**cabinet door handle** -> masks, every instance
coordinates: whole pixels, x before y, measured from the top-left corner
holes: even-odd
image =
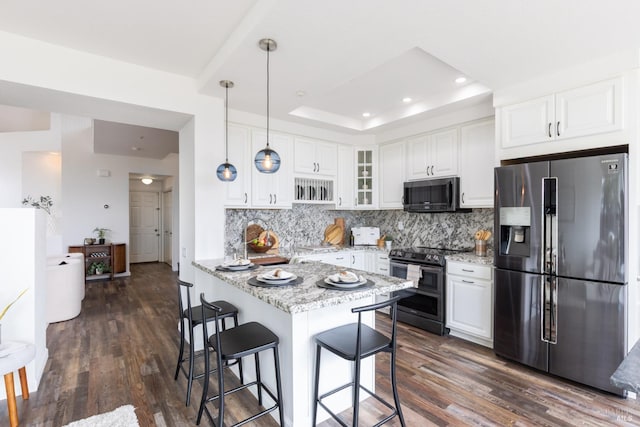
[[[429,166],[428,164],[426,170],[427,176],[429,176]]]
[[[356,264],[355,263],[355,255],[352,255],[352,265]]]
[[[463,192],[461,195],[461,200],[463,204],[465,203],[464,198],[465,193]]]
[[[248,195],[245,191],[244,196],[244,203],[246,204],[248,200]]]
[[[560,127],[560,121],[558,121],[556,125],[556,132],[557,136],[560,136],[559,125]]]
[[[270,200],[269,204],[272,204],[273,199],[273,195],[271,193],[270,196]]]
[[[474,281],[470,281],[466,280],[463,279],[462,282],[467,283],[473,284],[475,283]]]
[[[343,198],[339,197],[339,201],[338,206],[341,206],[342,204],[342,199]]]
[[[552,124],[553,123],[549,122],[548,127],[548,137],[550,138],[552,137],[551,128]]]
[[[320,165],[321,164],[317,163],[317,172],[320,172]]]
[[[434,167],[432,164],[431,169],[431,174],[433,177],[434,173]]]
[[[313,172],[316,172],[316,162],[313,162]]]
[[[277,204],[277,194],[275,194],[273,195],[274,203],[275,204]]]
[[[475,270],[465,269],[463,267],[462,271],[467,272],[473,273],[474,271]]]

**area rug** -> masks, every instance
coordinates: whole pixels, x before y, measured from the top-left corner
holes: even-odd
[[[66,425],[65,427],[137,427],[139,426],[133,405],[125,405],[127,406],[122,406],[110,412],[93,416],[82,420],[76,421]]]

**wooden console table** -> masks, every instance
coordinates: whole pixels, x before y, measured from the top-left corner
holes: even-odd
[[[126,272],[126,244],[122,243],[111,243],[109,244],[101,244],[85,245],[69,246],[68,253],[81,253],[84,255],[85,269],[85,281],[100,279],[112,279],[115,274]],[[100,275],[96,271],[96,267],[101,263],[107,267]]]

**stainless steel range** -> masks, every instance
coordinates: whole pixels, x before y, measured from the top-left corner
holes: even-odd
[[[430,332],[442,335],[448,333],[445,323],[445,256],[451,254],[458,253],[462,251],[439,248],[413,247],[412,248],[394,249],[390,251],[390,275],[396,277],[417,280],[417,288],[406,289],[393,294],[405,297],[398,302],[398,320],[415,326]]]

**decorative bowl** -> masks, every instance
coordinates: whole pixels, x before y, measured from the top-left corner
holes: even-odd
[[[258,245],[252,242],[250,242],[247,244],[250,249],[254,252],[259,253],[264,253],[271,249],[273,246],[273,241],[270,237],[266,245]]]

